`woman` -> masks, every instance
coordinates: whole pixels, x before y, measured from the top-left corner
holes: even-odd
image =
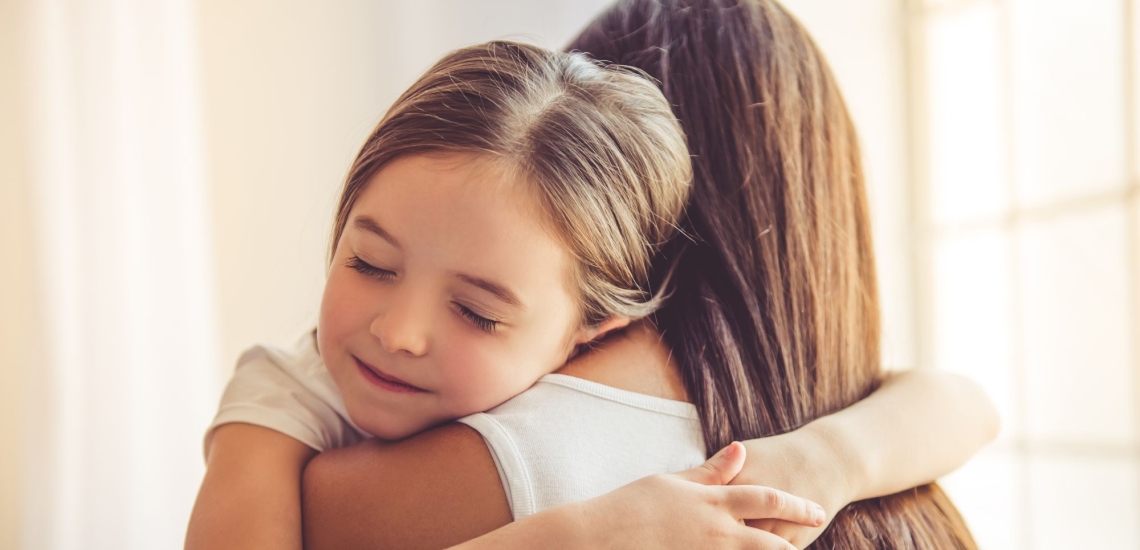
[[[662,253],[655,269],[661,281],[671,274],[676,290],[654,322],[568,365],[565,372],[608,385],[692,402],[697,408],[706,452],[738,439],[762,438],[749,443],[749,454],[771,469],[748,468],[736,481],[768,485],[823,503],[833,519],[819,540],[825,548],[973,548],[971,537],[947,498],[934,485],[838,508],[870,496],[882,496],[931,479],[962,461],[961,450],[917,446],[900,455],[899,444],[929,428],[922,419],[893,418],[891,431],[869,433],[854,461],[832,459],[813,465],[829,449],[851,447],[851,418],[873,427],[891,408],[869,408],[870,400],[821,422],[812,422],[869,396],[880,383],[878,308],[866,202],[856,134],[831,73],[803,28],[774,1],[633,0],[619,4],[593,23],[571,46],[605,60],[638,67],[658,79],[684,127],[694,159],[694,192],[683,231],[692,238],[674,240]],[[511,521],[513,505],[498,479],[501,472],[477,434],[461,426],[449,426],[392,446],[368,445],[316,458],[306,475],[306,538],[314,546],[342,546],[361,541],[426,547],[469,538]],[[763,526],[800,547],[820,536],[819,531],[770,521]],[[994,435],[988,406],[982,405],[972,425],[981,427],[982,441]],[[663,341],[666,354],[643,353],[645,369],[616,369]],[[872,398],[909,406],[908,397],[886,387]],[[969,388],[934,392],[948,402],[957,394],[980,400]],[[682,387],[670,386],[668,363],[674,363]],[[824,452],[807,454],[814,441]],[[811,476],[794,475],[803,464]],[[832,478],[852,486],[828,486]]]
[[[707,447],[714,448],[733,440],[786,432],[857,401],[873,390],[880,372],[878,308],[870,231],[857,138],[835,80],[808,35],[777,2],[679,2],[631,1],[601,17],[571,45],[600,58],[641,68],[659,79],[688,135],[697,173],[689,213],[693,231],[705,241],[682,253],[701,260],[681,261],[676,278],[679,291],[656,320],[677,354],[701,415]],[[820,539],[824,548],[969,548],[975,545],[959,515],[939,488],[931,484],[904,493],[846,507]],[[870,546],[864,538],[872,532],[879,538]],[[765,235],[757,239],[740,239],[738,235]]]

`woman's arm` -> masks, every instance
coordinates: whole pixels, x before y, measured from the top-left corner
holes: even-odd
[[[770,533],[742,526],[741,519],[775,517],[798,524],[820,526],[826,514],[818,505],[777,490],[748,486],[724,486],[738,473],[746,459],[745,448],[736,442],[696,468],[677,473],[650,476],[594,499],[545,510],[514,523],[490,456],[478,433],[463,425],[448,425],[394,444],[368,443],[319,455],[305,472],[305,547],[311,550],[365,548],[443,548],[457,543],[456,550],[519,548],[579,549],[682,548],[710,547],[767,550],[794,550],[787,542]]]
[[[219,426],[212,436],[207,459],[207,471],[190,519],[185,546],[186,550],[207,549],[301,549],[301,516],[300,487],[302,470],[315,451],[294,439],[269,429],[248,424],[234,423]]]
[[[992,404],[975,384],[961,377],[936,371],[916,371],[892,375],[872,397],[789,434],[746,442],[750,459],[735,482],[768,486],[820,502],[830,517],[850,502],[923,484],[956,468],[996,434],[998,423]],[[447,425],[392,445],[365,444],[319,455],[304,473],[305,545],[314,549],[398,546],[436,548],[456,544],[506,524],[511,516],[494,463],[479,434],[464,425]],[[786,533],[801,544],[814,539],[822,529],[789,529],[790,524],[767,522],[777,534]]]
[[[782,517],[784,521],[819,527],[824,524],[825,511],[815,503],[773,489],[747,486],[723,487],[738,474],[746,458],[745,447],[739,443],[733,443],[696,468],[676,473],[650,476],[593,499],[549,509],[458,546],[453,550],[471,550],[538,547],[554,549],[704,548],[770,550],[795,550],[788,542],[767,532],[742,526],[740,520],[760,516]],[[738,493],[735,489],[749,489]]]
[[[478,433],[464,424],[448,424],[394,443],[369,440],[353,446],[322,452],[305,469],[302,486],[305,549],[445,548],[468,540],[510,523],[512,515],[491,454]]]

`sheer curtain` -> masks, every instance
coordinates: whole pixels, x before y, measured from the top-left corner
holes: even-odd
[[[24,71],[31,212],[40,362],[25,372],[26,450],[22,541],[25,548],[176,548],[203,468],[196,437],[210,413],[218,384],[215,308],[203,162],[193,6],[188,0],[148,0],[105,2],[46,0],[28,4]]]

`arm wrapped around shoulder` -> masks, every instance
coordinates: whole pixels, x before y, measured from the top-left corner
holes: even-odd
[[[302,495],[305,548],[311,550],[367,548],[445,548],[476,537],[509,523],[512,516],[493,460],[480,435],[465,425],[448,424],[397,442],[384,442],[372,439],[351,446],[322,453],[310,462],[303,475]]]

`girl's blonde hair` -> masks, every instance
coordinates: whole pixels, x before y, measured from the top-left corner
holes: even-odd
[[[674,235],[690,190],[691,164],[682,130],[656,84],[637,70],[594,62],[581,54],[554,52],[521,43],[495,41],[458,50],[446,55],[396,101],[362,147],[349,172],[339,204],[331,244],[330,263],[355,202],[373,175],[393,160],[410,155],[448,153],[473,153],[489,158],[529,182],[553,229],[578,262],[572,278],[581,293],[584,324],[591,325],[615,315],[639,319],[655,311],[664,297],[663,288],[650,288],[651,260],[657,249]]]

